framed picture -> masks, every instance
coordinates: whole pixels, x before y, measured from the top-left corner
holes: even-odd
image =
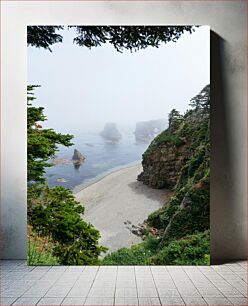
[[[27,98],[27,127],[28,231],[28,264],[33,265],[184,265],[208,265],[210,261],[210,50],[210,27],[205,25],[155,26],[148,25],[126,26],[41,25],[27,27],[28,63]]]

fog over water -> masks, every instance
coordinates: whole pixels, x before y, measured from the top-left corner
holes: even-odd
[[[62,132],[97,132],[101,130],[106,122],[116,122],[118,127],[123,130],[129,127],[133,130],[136,122],[161,118],[166,118],[171,109],[175,108],[182,112],[186,111],[189,100],[201,90],[210,80],[210,32],[208,26],[202,26],[191,34],[186,33],[175,43],[164,44],[157,48],[148,47],[147,49],[132,53],[126,50],[121,53],[117,52],[112,45],[108,44],[90,50],[85,47],[80,47],[72,43],[75,34],[73,29],[63,31],[64,42],[52,46],[52,52],[28,46],[28,84],[38,84],[43,86],[35,91],[37,99],[34,105],[44,106],[48,121],[44,122],[43,127],[50,127]]]
[[[42,124],[43,128],[54,128],[57,132],[70,133],[75,136],[73,140],[74,145],[68,148],[61,146],[54,159],[64,161],[46,169],[45,177],[49,186],[59,185],[72,189],[79,190],[93,181],[116,169],[141,162],[142,156],[154,135],[147,140],[137,141],[137,137],[134,133],[136,122],[163,118],[167,120],[168,113],[174,108],[184,113],[187,108],[190,99],[209,83],[210,51],[209,27],[203,25],[192,34],[185,33],[176,43],[171,42],[158,48],[149,48],[132,53],[126,50],[121,53],[117,52],[112,45],[107,44],[90,50],[86,48],[75,45],[72,41],[75,34],[73,29],[63,31],[64,42],[52,47],[53,52],[28,46],[28,84],[42,85],[34,91],[37,98],[33,105],[45,107],[44,112],[48,120]],[[108,141],[99,135],[106,122],[115,122],[121,138],[114,142]],[[85,157],[85,161],[76,168],[71,161],[75,148]]]

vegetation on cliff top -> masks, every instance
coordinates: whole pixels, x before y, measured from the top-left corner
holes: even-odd
[[[45,183],[43,175],[45,168],[51,165],[46,161],[53,156],[58,149],[58,143],[68,147],[72,144],[70,141],[73,136],[68,134],[64,135],[56,132],[52,129],[43,129],[40,123],[46,119],[43,113],[43,107],[33,107],[32,102],[35,98],[32,91],[38,86],[28,86],[28,109],[27,124],[28,144],[27,148],[28,162],[28,223],[32,231],[29,232],[29,243],[28,254],[29,264],[44,264],[53,263],[79,265],[92,264],[99,264],[99,255],[108,249],[99,245],[98,241],[100,237],[99,231],[81,219],[85,209],[80,203],[76,201],[71,190],[61,187],[49,188]]]
[[[176,151],[178,147],[182,146],[186,144],[190,149],[190,155],[184,162],[181,167],[175,186],[173,186],[174,194],[169,201],[160,209],[151,214],[146,221],[147,230],[148,234],[144,242],[129,249],[124,248],[107,256],[103,261],[103,264],[116,264],[120,261],[126,264],[130,261],[136,264],[209,264],[210,245],[209,230],[210,226],[209,222],[210,194],[210,124],[209,120],[210,112],[210,86],[207,84],[199,94],[192,99],[190,104],[191,108],[182,116],[174,109],[169,115],[169,127],[154,139],[143,156],[143,162],[149,160],[149,156],[155,153],[163,147],[168,147]],[[162,167],[166,164],[166,156],[163,156],[163,161],[157,159],[155,163],[161,163]],[[149,172],[147,173],[148,177],[152,171],[152,165],[149,165]],[[152,232],[157,232],[156,236],[150,237]],[[135,258],[141,258],[138,263]],[[141,257],[136,254],[143,254]],[[155,242],[151,243],[152,238]]]

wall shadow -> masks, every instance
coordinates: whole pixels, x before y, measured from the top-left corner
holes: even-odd
[[[210,165],[211,169],[210,211],[211,245],[211,264],[219,264],[227,262],[232,253],[231,246],[226,245],[228,240],[240,239],[240,233],[238,232],[234,217],[235,206],[233,202],[232,187],[234,166],[232,161],[231,150],[231,140],[228,104],[227,101],[225,81],[224,65],[225,49],[225,40],[211,30],[210,37],[210,59],[211,99],[211,107],[210,120],[211,126],[210,130],[211,136],[211,160]],[[227,237],[230,233],[232,231],[231,237]]]

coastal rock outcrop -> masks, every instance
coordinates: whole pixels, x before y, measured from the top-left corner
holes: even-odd
[[[175,189],[179,180],[183,168],[187,163],[190,160],[194,161],[193,155],[198,153],[206,144],[206,148],[209,143],[207,140],[209,128],[209,107],[203,99],[204,96],[199,95],[195,99],[197,98],[197,102],[195,108],[189,110],[183,115],[174,109],[169,115],[169,127],[161,133],[151,142],[142,159],[143,172],[139,175],[137,179],[145,184],[155,188],[162,188]],[[208,87],[205,87],[204,91],[209,97]]]
[[[118,130],[115,123],[106,123],[103,130],[100,134],[105,140],[114,142],[119,141],[120,138],[122,137],[121,134]]]
[[[145,184],[155,188],[166,188],[171,189],[175,186],[177,182],[182,168],[186,163],[189,159],[191,155],[190,151],[190,147],[187,143],[177,147],[172,146],[169,144],[164,144],[151,151],[150,154],[144,154],[142,163],[143,167],[143,172],[138,176],[138,180],[143,182]]]
[[[160,133],[166,128],[167,122],[165,119],[158,119],[156,120],[144,121],[136,123],[136,127],[135,132],[134,131],[136,141],[140,141],[145,142],[150,141]]]
[[[55,158],[51,159],[53,165],[58,165],[65,164],[63,165],[71,164],[71,161],[67,159],[61,158]]]
[[[85,158],[77,149],[74,149],[74,153],[72,159],[74,166],[78,166],[82,164],[84,162]]]

